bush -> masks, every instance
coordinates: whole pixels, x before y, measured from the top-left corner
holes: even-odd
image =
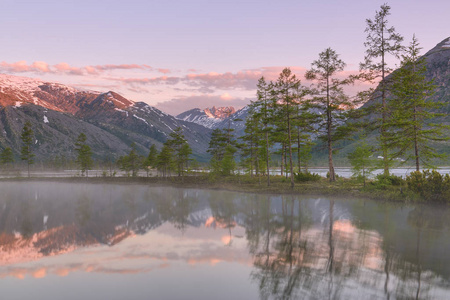
[[[378,183],[388,185],[399,186],[403,184],[404,182],[404,181],[401,176],[390,175],[386,176],[384,174],[380,174],[376,176],[376,181],[377,179]]]
[[[304,173],[300,172],[298,173],[294,173],[294,177],[296,181],[301,182],[314,181],[318,181],[322,178],[321,177],[319,174],[313,173],[308,173],[310,172]]]
[[[418,194],[425,200],[430,201],[443,201],[445,202],[450,201],[450,177],[448,173],[445,176],[434,170],[425,170],[422,172],[413,172],[405,178],[409,189]]]
[[[337,180],[342,176],[339,176],[339,175],[335,173],[335,179]],[[330,178],[330,174],[331,173],[327,172],[326,177],[328,180]]]

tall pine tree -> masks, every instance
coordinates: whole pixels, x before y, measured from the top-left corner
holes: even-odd
[[[388,131],[385,138],[386,144],[391,148],[396,150],[391,154],[395,158],[402,156],[407,160],[412,160],[415,162],[416,172],[420,170],[421,162],[427,166],[431,166],[430,161],[435,158],[442,157],[433,147],[430,147],[430,142],[435,142],[448,140],[442,136],[442,130],[447,126],[430,122],[433,119],[444,115],[434,112],[441,104],[433,102],[430,98],[434,93],[436,87],[431,80],[427,80],[425,75],[426,71],[426,63],[425,58],[419,56],[420,46],[414,35],[412,41],[402,56],[401,67],[392,74],[391,96],[387,103],[391,116],[390,120],[387,124]]]
[[[402,45],[403,37],[395,31],[395,27],[389,27],[387,18],[390,14],[390,6],[384,3],[376,13],[374,19],[367,19],[365,32],[367,33],[366,41],[364,44],[366,51],[364,62],[360,64],[360,68],[363,72],[360,76],[372,82],[380,80],[379,86],[372,97],[381,103],[380,107],[376,105],[373,106],[374,111],[381,110],[381,117],[377,125],[380,131],[380,147],[383,154],[383,167],[385,176],[389,175],[389,169],[390,163],[388,155],[388,146],[386,141],[388,117],[389,113],[386,100],[388,89],[388,83],[385,77],[393,70],[387,66],[386,59],[389,54],[398,57],[402,49]]]
[[[34,163],[34,154],[32,151],[32,147],[33,143],[34,133],[31,127],[32,127],[31,123],[27,120],[23,128],[21,136],[21,139],[23,143],[21,150],[21,159],[27,162],[27,165],[28,177],[30,177],[30,165]]]
[[[344,93],[343,86],[349,84],[348,80],[341,80],[336,78],[336,74],[344,70],[345,64],[334,50],[328,48],[319,54],[319,59],[314,61],[311,69],[306,72],[305,76],[308,80],[312,80],[315,84],[312,91],[313,97],[310,105],[323,112],[324,122],[322,123],[322,127],[325,134],[322,137],[326,142],[328,153],[329,178],[330,182],[337,180],[336,179],[333,160],[333,144],[337,141],[345,137],[345,132],[342,128],[342,122],[346,117],[345,110],[353,106],[349,99]]]

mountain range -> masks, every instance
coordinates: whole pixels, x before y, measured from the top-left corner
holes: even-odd
[[[180,120],[157,109],[143,102],[136,102],[129,100],[114,92],[103,93],[79,90],[65,85],[9,75],[0,74],[0,148],[11,147],[16,156],[20,154],[21,140],[21,131],[26,121],[31,123],[35,136],[34,151],[37,160],[48,160],[58,155],[74,158],[74,143],[80,133],[85,133],[96,158],[102,158],[109,157],[116,158],[129,152],[133,143],[141,154],[147,154],[149,147],[154,143],[159,149],[176,127],[182,128],[186,139],[193,149],[194,156],[205,157],[209,141],[210,129],[194,123]]]

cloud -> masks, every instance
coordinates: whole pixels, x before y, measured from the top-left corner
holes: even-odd
[[[87,89],[89,90],[94,89],[98,89],[98,88],[102,89],[111,90],[118,90],[120,87],[120,85],[114,84],[96,84],[82,83],[78,83],[76,84],[72,84],[71,86],[83,89]]]
[[[125,84],[137,85],[137,84],[141,85],[152,84],[164,84],[173,85],[177,84],[182,80],[178,77],[159,76],[161,77],[145,78],[117,78],[111,77],[106,79],[119,82]]]
[[[258,80],[263,74],[259,71],[240,71],[236,73],[227,72],[225,73],[217,73],[213,72],[201,74],[197,74],[191,73],[186,76],[183,80],[189,85],[194,86],[209,87],[207,88],[213,87],[217,89],[243,89],[245,90],[254,89],[256,84]]]
[[[172,115],[177,115],[185,111],[189,110],[193,108],[201,108],[201,109],[214,106],[219,107],[228,106],[232,106],[237,109],[241,108],[250,103],[250,99],[234,98],[227,94],[221,96],[213,95],[197,95],[184,97],[180,97],[172,99],[168,101],[156,103],[155,107],[163,111]]]
[[[26,72],[41,73],[64,74],[77,75],[99,75],[107,71],[118,70],[131,70],[135,69],[152,71],[154,69],[150,66],[145,64],[116,64],[96,65],[92,65],[80,67],[74,67],[65,62],[62,62],[51,66],[46,62],[40,61],[36,61],[29,65],[26,61],[20,61],[12,63],[4,62],[4,61],[0,63],[0,70],[9,73],[22,73]],[[165,74],[172,72],[168,69],[159,69],[157,71]]]
[[[83,75],[83,70],[80,68],[70,66],[68,63],[63,62],[55,65],[53,67],[57,72],[64,73],[68,73],[72,75]]]
[[[158,70],[158,72],[165,74],[171,73],[171,70],[167,69],[164,69],[160,68],[156,70]]]
[[[49,71],[48,66],[45,62],[35,62],[31,65],[28,65],[26,61],[20,61],[12,63],[8,63],[4,61],[0,63],[0,69],[6,72],[11,73],[35,72],[47,72]]]
[[[111,80],[115,80],[127,84],[155,85],[160,84],[165,84],[174,85],[182,83],[190,87],[194,87],[198,91],[205,93],[211,93],[215,90],[244,90],[248,91],[256,89],[256,85],[259,79],[263,76],[268,80],[275,80],[282,71],[284,67],[265,67],[265,68],[237,71],[239,72],[231,72],[219,73],[215,72],[203,73],[189,73],[184,76],[163,76],[148,78],[110,78]],[[300,67],[291,67],[291,69],[300,79],[307,69]],[[161,72],[162,69],[157,69]]]
[[[31,66],[32,69],[38,70],[44,73],[46,73],[50,72],[50,68],[48,64],[46,62],[40,61],[35,61]]]
[[[138,69],[145,69],[152,70],[152,67],[147,65],[131,64],[118,64],[120,65],[114,64],[108,64],[104,65],[100,65],[92,66],[87,66],[97,70],[100,71],[117,70],[117,69],[121,70]],[[165,69],[163,70],[167,70],[169,69]]]

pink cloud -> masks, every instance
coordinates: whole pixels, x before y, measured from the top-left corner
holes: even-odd
[[[86,66],[88,67],[85,67],[86,72],[91,75],[99,75],[99,74],[98,70],[94,67],[90,66]]]
[[[50,72],[50,68],[48,64],[46,62],[40,61],[35,61],[31,66],[32,69],[45,73],[49,73]]]
[[[157,84],[164,83],[172,85],[179,83],[182,79],[178,77],[174,77],[162,76],[161,77],[145,78],[109,78],[107,79],[112,80],[120,82],[124,84]]]
[[[68,63],[63,62],[53,66],[58,72],[64,73],[68,73],[74,75],[83,75],[83,70],[80,68],[75,67],[71,67]]]
[[[13,63],[8,63],[3,61],[0,65],[1,69],[11,73],[20,72],[29,72],[30,70],[30,65],[29,67],[26,61],[20,61]]]
[[[120,86],[119,85],[109,84],[93,84],[83,83],[79,83],[77,84],[73,84],[70,86],[81,88],[92,89],[96,89],[98,88],[108,90],[116,90],[120,88]]]
[[[121,70],[136,69],[151,69],[153,68],[147,65],[131,64],[118,64],[120,65],[114,64],[108,64],[106,65],[101,65],[91,66],[87,66],[96,69],[99,71],[115,70],[117,69]]]
[[[62,74],[81,75],[100,75],[100,73],[111,70],[130,70],[134,69],[147,70],[154,70],[151,66],[144,64],[111,64],[90,66],[76,67],[72,66],[67,63],[63,62],[50,66],[47,62],[39,61],[34,62],[30,65],[25,61],[20,61],[12,63],[4,62],[4,61],[0,63],[0,70],[12,73],[21,73],[26,72]],[[159,72],[164,73],[170,73],[170,69],[158,69]]]
[[[158,70],[158,72],[165,74],[171,73],[171,70],[167,69],[164,69],[160,68],[156,70]]]

